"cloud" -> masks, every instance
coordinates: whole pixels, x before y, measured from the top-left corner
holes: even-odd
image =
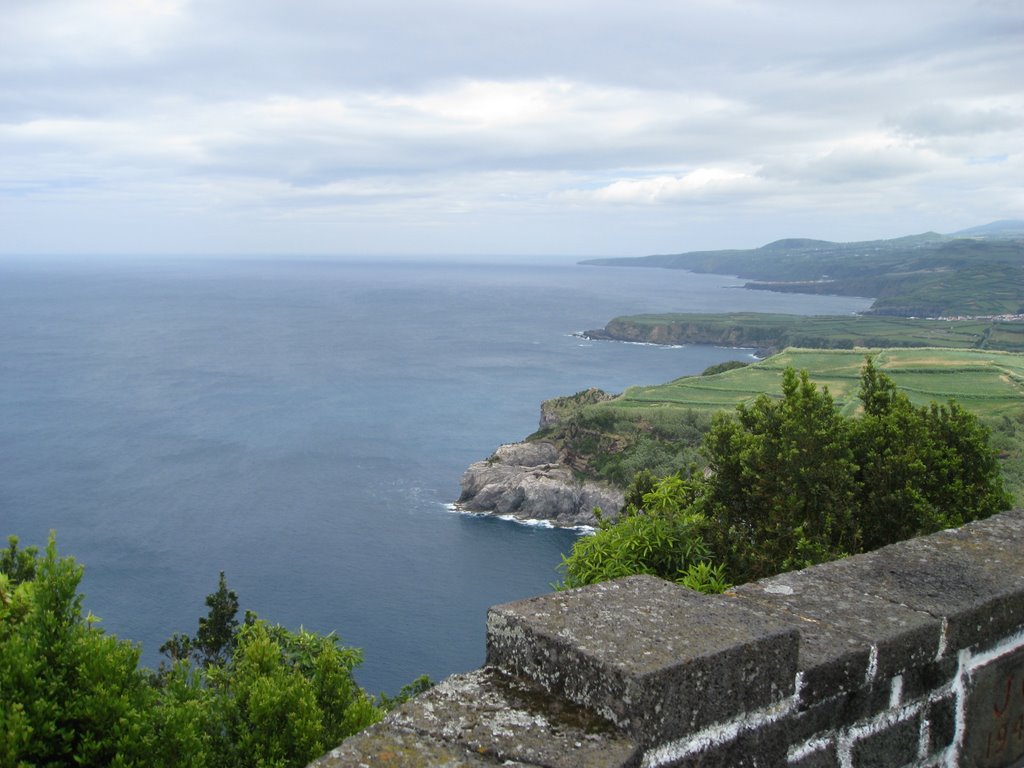
[[[925,138],[956,136],[976,136],[982,134],[1019,130],[1024,121],[1024,102],[1019,102],[1015,105],[1003,104],[964,104],[933,102],[917,105],[900,116],[889,121],[897,130],[909,136]]]
[[[886,133],[871,133],[841,139],[809,156],[795,156],[787,163],[767,166],[761,170],[765,177],[794,182],[805,182],[829,185],[889,181],[926,172],[943,161],[933,153]]]
[[[553,195],[555,199],[576,203],[592,202],[608,204],[643,205],[654,205],[687,202],[709,202],[749,195],[762,187],[761,181],[753,174],[718,168],[699,168],[681,175],[661,175],[644,178],[619,179],[593,190],[577,189],[560,192]]]
[[[774,231],[788,220],[851,232],[905,216],[907,229],[932,229],[1020,215],[1019,175],[1024,134],[1023,7],[1018,3],[963,4],[957,0],[915,0],[850,4],[755,0],[596,0],[472,2],[468,0],[392,0],[344,6],[330,0],[286,4],[267,0],[10,0],[0,33],[0,196],[7,250],[41,249],[38,221],[57,232],[74,209],[79,241],[105,242],[109,228],[83,226],[93,212],[121,210],[144,244],[146,228],[181,229],[161,218],[162,211],[216,218],[218,231],[259,227],[268,248],[283,249],[303,221],[418,223],[455,248],[469,247],[459,233],[508,219],[510,236],[582,243],[613,219],[621,247],[633,247],[638,227],[670,240],[684,223],[749,220],[755,243],[792,233]],[[324,249],[373,247],[367,227],[364,238],[315,241]],[[267,222],[289,222],[275,237]]]

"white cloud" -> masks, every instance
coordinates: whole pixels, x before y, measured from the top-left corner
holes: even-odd
[[[460,232],[508,221],[512,239],[589,243],[589,233],[604,231],[627,248],[640,241],[634,230],[672,239],[683,223],[711,227],[714,220],[749,221],[754,243],[791,233],[774,228],[821,221],[818,237],[863,230],[904,217],[906,230],[966,226],[983,219],[1020,216],[1020,147],[1024,146],[1023,7],[1016,3],[969,5],[950,0],[837,4],[798,0],[677,3],[669,0],[474,3],[467,0],[388,0],[346,8],[327,0],[289,4],[252,0],[10,0],[0,30],[0,195],[7,250],[42,248],[38,220],[55,232],[70,215],[79,225],[114,200],[144,244],[147,228],[170,229],[160,211],[203,216],[225,232],[258,225],[269,248],[281,250],[303,222],[377,222],[395,232],[421,225],[453,248],[468,247]],[[369,223],[360,243],[343,237],[315,242],[325,250],[370,247]],[[78,227],[78,241],[104,242],[110,228]],[[276,238],[267,222],[290,222]],[[197,233],[193,248],[208,250]]]
[[[71,2],[56,0],[33,0],[33,2],[15,2],[4,8],[4,33],[1,38],[7,52],[1,68],[25,67],[29,68],[54,67],[63,64],[76,65],[125,56],[132,58],[147,56],[174,44],[186,15],[188,0],[78,0]]]
[[[599,188],[591,190],[576,189],[554,194],[554,198],[577,203],[588,202],[635,205],[665,204],[683,202],[705,202],[727,198],[735,198],[755,191],[763,185],[754,174],[718,168],[699,168],[681,175],[661,175],[644,178],[619,179]]]

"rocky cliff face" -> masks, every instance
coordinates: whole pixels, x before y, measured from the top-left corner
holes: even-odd
[[[459,507],[466,510],[515,516],[520,519],[542,519],[564,527],[596,524],[592,509],[597,506],[613,517],[623,505],[623,492],[611,486],[593,481],[580,481],[563,461],[557,446],[546,440],[502,445],[489,459],[471,464],[461,479],[462,493],[458,502]]]

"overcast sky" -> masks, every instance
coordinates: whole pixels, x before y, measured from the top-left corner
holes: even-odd
[[[932,230],[948,232],[1002,218],[1024,218],[1024,1],[1012,0],[368,0],[4,0],[0,4],[0,253],[638,254],[759,245],[786,235],[852,241]]]

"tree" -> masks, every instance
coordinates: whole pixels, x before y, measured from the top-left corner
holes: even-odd
[[[868,358],[862,372],[860,394],[864,416],[853,421],[852,444],[858,469],[859,515],[864,549],[873,549],[891,542],[955,526],[988,516],[1012,504],[1005,490],[995,453],[989,445],[989,431],[955,402],[916,408]]]
[[[676,475],[652,482],[648,474],[640,474],[627,494],[627,499],[642,495],[638,503],[629,504],[614,523],[601,518],[596,534],[579,540],[568,557],[564,557],[560,569],[565,575],[561,588],[569,588],[634,574],[648,574],[675,581],[705,592],[722,592],[727,586],[721,567],[713,564],[705,538],[707,519],[693,508],[696,496],[702,489],[701,482],[685,480]],[[649,485],[651,490],[644,492],[638,490]]]
[[[209,611],[207,616],[199,618],[197,634],[193,637],[176,632],[158,649],[173,662],[193,658],[198,665],[205,666],[220,665],[230,658],[238,625],[237,615],[239,608],[238,595],[227,588],[225,575],[222,570],[219,575],[218,587],[217,591],[208,595],[205,601]]]
[[[829,560],[858,550],[859,537],[855,519],[854,501],[857,488],[848,422],[839,414],[827,389],[818,390],[807,374],[788,369],[784,372],[782,399],[774,399],[762,394],[751,406],[740,405],[734,415],[718,414],[703,444],[710,471],[704,513],[714,520],[712,545],[724,561],[731,580],[744,581]]]
[[[160,718],[153,732],[161,734],[153,748],[171,765],[184,754],[192,765],[229,766],[301,766],[383,716],[383,710],[355,683],[352,674],[363,658],[359,650],[342,646],[336,634],[320,635],[300,628],[296,633],[266,622],[247,610],[243,623],[237,621],[238,595],[227,587],[224,572],[219,573],[218,589],[206,597],[208,616],[201,618],[195,638],[177,633],[160,648],[173,662],[156,674]]]
[[[639,474],[627,494],[628,503],[617,523],[602,521],[595,536],[579,540],[561,566],[566,573],[565,586],[575,586],[634,573],[650,573],[712,591],[727,580],[738,583],[852,554],[988,516],[1010,505],[986,428],[954,402],[918,408],[868,359],[862,372],[860,394],[864,414],[858,418],[843,418],[826,388],[819,390],[804,372],[784,371],[781,399],[761,395],[750,405],[739,405],[734,414],[717,413],[702,446],[708,463],[705,479],[654,478]]]
[[[145,754],[138,736],[146,727],[146,714],[153,696],[138,668],[139,648],[100,631],[93,616],[82,616],[82,596],[76,592],[84,570],[70,558],[59,558],[52,533],[42,556],[34,548],[18,551],[16,538],[0,560],[0,766],[61,765],[108,766],[146,765]]]
[[[249,612],[241,626],[236,618],[238,599],[221,572],[217,591],[207,597],[208,616],[200,620],[196,638],[176,634],[164,647],[172,662],[154,673],[138,669],[139,648],[102,632],[95,617],[82,615],[82,596],[78,591],[83,569],[70,557],[59,558],[53,534],[43,554],[33,548],[19,549],[15,537],[0,554],[0,768],[22,768],[30,765],[133,766],[219,768],[302,766],[352,734],[383,717],[383,709],[354,682],[353,672],[363,659],[360,650],[344,647],[334,634],[325,635],[268,624]],[[430,682],[420,680],[417,691]]]

